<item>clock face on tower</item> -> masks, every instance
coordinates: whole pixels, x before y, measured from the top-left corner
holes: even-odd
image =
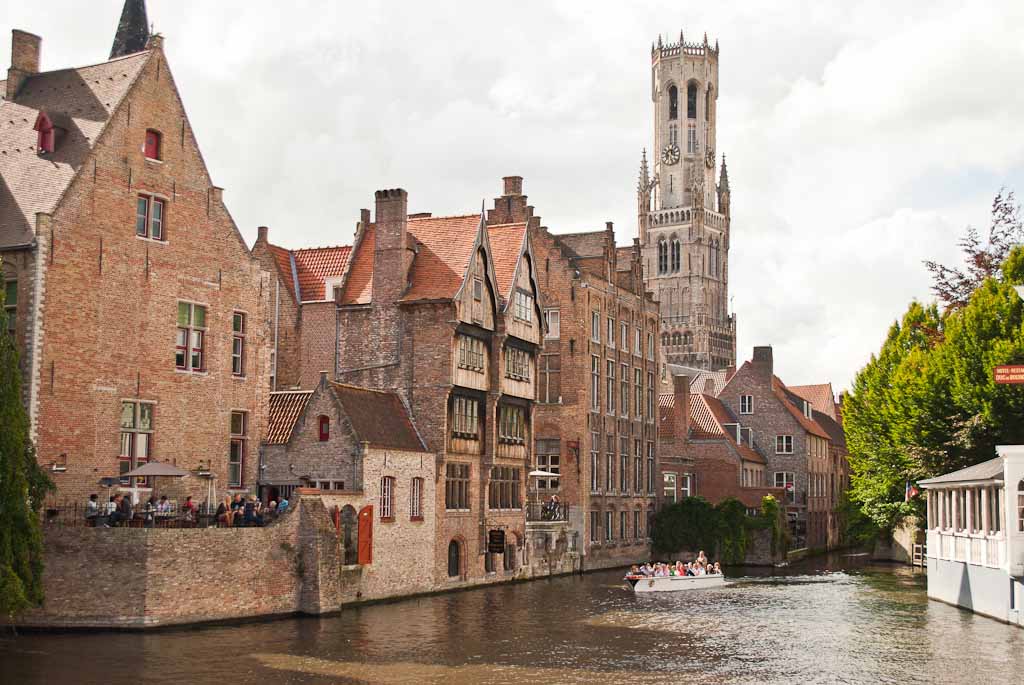
[[[663,149],[661,157],[662,161],[667,165],[674,165],[679,162],[680,156],[679,146],[672,142]]]

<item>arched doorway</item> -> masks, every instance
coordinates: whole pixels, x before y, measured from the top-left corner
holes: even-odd
[[[461,546],[458,540],[454,539],[450,541],[448,548],[448,576],[452,578],[461,576]]]

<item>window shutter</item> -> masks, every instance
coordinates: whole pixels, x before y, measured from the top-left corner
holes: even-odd
[[[360,510],[359,517],[357,539],[358,537],[358,556],[357,563],[361,565],[368,565],[372,563],[373,509],[372,505],[367,505]]]

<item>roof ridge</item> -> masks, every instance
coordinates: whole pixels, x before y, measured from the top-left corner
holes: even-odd
[[[352,249],[353,245],[328,245],[307,247],[289,248],[273,243],[267,242],[268,247],[270,247],[290,252],[295,252],[328,249],[346,249],[344,248]]]
[[[411,222],[414,221],[425,221],[443,219],[451,219],[460,218],[477,217],[481,216],[479,212],[470,213],[441,216],[423,216],[417,217],[407,216],[407,221]]]
[[[328,383],[341,387],[388,395],[393,395],[398,396],[397,392],[393,390],[385,390],[370,388],[332,380]]]
[[[270,395],[296,394],[310,394],[314,392],[314,390],[300,390],[280,390],[270,391]]]
[[[137,57],[142,54],[152,52],[151,48],[141,51],[120,56],[115,58],[100,62],[81,66],[66,67],[47,71],[43,71],[31,74],[30,78],[60,73],[70,71],[76,71],[105,65]]]

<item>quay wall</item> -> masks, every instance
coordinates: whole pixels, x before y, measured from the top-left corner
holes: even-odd
[[[1024,611],[1019,610],[1024,597],[1024,584],[1012,578],[1002,568],[992,568],[929,556],[927,593],[929,598],[966,609],[985,616],[1024,627]]]

